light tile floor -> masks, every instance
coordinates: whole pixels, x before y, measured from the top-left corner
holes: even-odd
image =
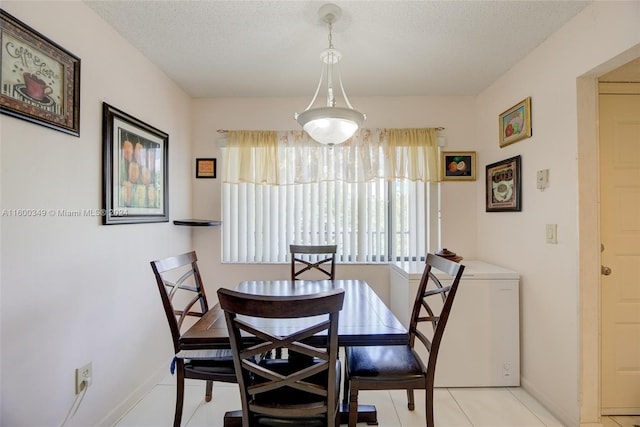
[[[443,427],[563,427],[561,423],[525,391],[520,388],[453,388],[436,390],[434,404],[436,426]],[[214,400],[208,403],[204,403],[204,383],[200,381],[186,380],[182,427],[223,427],[222,420],[226,410],[240,408],[239,393],[236,386],[231,384],[216,383],[214,387]],[[175,379],[168,375],[165,380],[158,384],[126,414],[116,423],[116,427],[168,427],[172,425],[175,400]],[[406,407],[406,393],[402,391],[362,391],[360,401],[375,405],[378,410],[379,427],[421,427],[425,426],[424,409],[419,403],[424,401],[424,392],[416,392],[416,411],[408,411]],[[640,416],[611,416],[602,418],[602,426],[607,427],[640,427]]]
[[[640,427],[640,416],[611,416],[607,417],[603,417],[602,422],[604,427]]]
[[[436,390],[434,403],[436,426],[443,427],[564,427],[555,418],[524,390],[520,388],[452,388]],[[204,382],[188,380],[185,387],[185,395],[183,421],[182,425],[186,427],[222,427],[224,411],[240,408],[239,393],[234,384],[215,383],[213,401],[204,403]],[[175,400],[175,383],[173,377],[169,376],[158,384],[126,414],[117,422],[116,427],[168,427],[172,425]],[[423,427],[425,423],[424,407],[418,403],[424,402],[424,392],[416,392],[416,411],[408,411],[406,407],[406,393],[402,391],[362,391],[360,401],[377,406],[379,427]],[[603,421],[604,427],[633,427],[640,424],[640,417],[612,417]],[[363,423],[358,426],[367,426]]]

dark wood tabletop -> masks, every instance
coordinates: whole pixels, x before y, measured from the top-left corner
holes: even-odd
[[[249,294],[283,296],[312,294],[338,288],[345,288],[345,298],[343,308],[340,314],[338,335],[340,346],[387,345],[399,345],[408,343],[408,332],[389,309],[364,280],[334,280],[302,281],[280,280],[278,281],[242,281],[235,289]],[[227,328],[223,312],[217,303],[181,337],[181,348],[187,350],[221,347],[229,347],[229,342]],[[286,320],[264,320],[275,334],[285,334],[288,328]],[[295,319],[296,325],[300,326],[300,319]],[[260,327],[265,327],[265,323],[261,323]]]

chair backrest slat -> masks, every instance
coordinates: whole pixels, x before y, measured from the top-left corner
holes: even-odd
[[[197,263],[197,258],[195,250],[187,253],[151,262],[151,266],[154,273],[171,333],[175,352],[179,352],[181,331],[184,321],[189,317],[202,317],[209,309],[205,291]],[[199,311],[192,309],[199,304]]]
[[[410,344],[413,348],[417,340],[425,346],[429,354],[428,369],[427,375],[433,380],[438,352],[454,299],[465,267],[460,264],[432,254],[427,254],[426,265],[416,295],[411,316],[409,328],[410,338]],[[443,284],[433,271],[434,269],[443,272],[449,276],[450,283]],[[428,323],[432,325],[433,333],[429,338],[423,330],[419,330],[419,325]],[[420,315],[425,310],[429,315]]]
[[[291,280],[301,279],[304,274],[315,271],[320,273],[321,278],[335,280],[335,261],[337,245],[295,245],[290,245],[291,265]]]

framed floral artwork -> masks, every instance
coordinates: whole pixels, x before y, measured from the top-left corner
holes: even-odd
[[[168,134],[106,103],[103,103],[103,208],[105,212],[103,224],[141,223],[148,222],[169,222],[168,183]]]

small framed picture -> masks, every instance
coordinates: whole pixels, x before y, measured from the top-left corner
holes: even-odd
[[[196,158],[196,178],[216,178],[216,158]]]
[[[476,180],[476,152],[470,151],[459,151],[454,152],[441,152],[441,177],[443,181],[469,181]]]
[[[11,116],[79,137],[80,119],[80,59],[62,47],[4,11],[0,8],[0,40],[1,44],[0,65],[0,113]]]
[[[105,212],[103,224],[119,224],[169,221],[168,182],[168,134],[149,125],[110,105],[103,103],[103,208]]]
[[[511,144],[526,138],[531,137],[532,133],[531,120],[531,97],[528,97],[499,115],[499,142],[501,148]]]
[[[521,211],[521,201],[522,197],[521,190],[521,156],[516,156],[486,166],[486,212],[517,211]]]

